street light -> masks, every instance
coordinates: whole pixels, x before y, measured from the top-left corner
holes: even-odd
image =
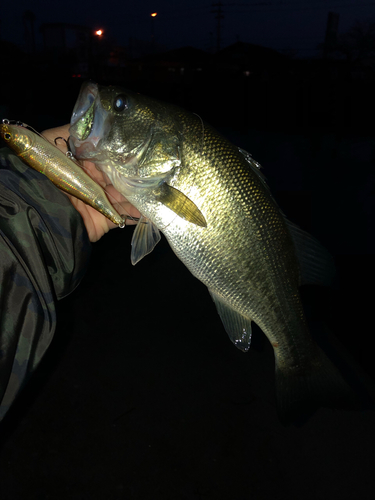
[[[156,17],[157,16],[157,12],[153,12],[152,14],[151,12],[151,39],[154,44],[155,41],[155,30],[154,26]]]

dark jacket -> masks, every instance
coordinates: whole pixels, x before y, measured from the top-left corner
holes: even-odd
[[[55,307],[56,301],[71,293],[81,281],[87,266],[91,247],[83,221],[80,215],[73,207],[68,198],[61,192],[43,175],[27,166],[6,148],[0,150],[0,421],[5,414],[20,390],[39,363],[46,351],[53,337],[56,324],[56,316]]]

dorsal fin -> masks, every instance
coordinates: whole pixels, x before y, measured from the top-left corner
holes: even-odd
[[[299,262],[300,272],[300,284],[313,284],[331,286],[335,273],[335,268],[333,258],[325,248],[320,244],[318,240],[288,220],[280,208],[279,209],[287,225],[294,244],[297,258]],[[266,178],[261,171],[261,165],[252,158],[251,154],[240,148],[239,149],[240,153],[242,154],[252,170],[259,178],[273,200],[277,204],[272,195],[266,182]]]
[[[330,286],[332,284],[335,273],[335,267],[333,258],[327,250],[321,245],[319,241],[308,233],[304,231],[296,225],[285,219],[294,244],[299,265],[300,271],[300,284],[312,284]]]

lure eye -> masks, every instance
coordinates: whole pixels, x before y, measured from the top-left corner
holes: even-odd
[[[12,134],[6,133],[4,135],[4,139],[8,141],[10,140],[12,136],[10,135]]]
[[[122,94],[121,94],[117,96],[116,97],[114,101],[113,108],[116,112],[121,112],[128,108],[128,100],[126,95]]]

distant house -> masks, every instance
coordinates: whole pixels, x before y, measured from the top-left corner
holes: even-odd
[[[90,56],[92,51],[92,30],[84,26],[64,23],[48,23],[41,26],[40,30],[43,36],[44,50],[47,55],[51,58],[55,64],[69,65],[73,73],[81,74],[85,77],[88,72]]]
[[[46,52],[54,51],[65,54],[69,53],[71,50],[78,51],[78,54],[82,56],[87,56],[88,54],[92,29],[78,25],[63,23],[48,23],[41,26],[40,30],[43,36],[44,48]]]
[[[247,76],[254,73],[265,72],[269,73],[278,72],[289,65],[289,58],[273,49],[248,43],[241,42],[237,42],[218,52],[214,57],[213,63],[217,70],[235,73],[243,73]]]
[[[191,47],[183,47],[181,48],[156,54],[152,54],[145,56],[133,61],[134,71],[133,75],[140,74],[147,74],[159,81],[166,81],[170,82],[191,77],[195,74],[206,70],[210,63],[212,56],[204,51]]]
[[[205,51],[192,47],[188,46],[166,52],[159,55],[159,63],[165,67],[177,70],[182,74],[186,71],[201,71],[206,69],[211,60],[212,56]]]

